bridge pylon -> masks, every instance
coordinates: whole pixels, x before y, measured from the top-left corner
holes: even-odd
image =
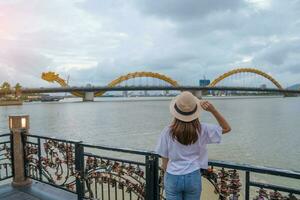
[[[94,100],[94,96],[95,98],[94,92],[85,92],[84,94],[83,101],[86,102],[93,102]]]

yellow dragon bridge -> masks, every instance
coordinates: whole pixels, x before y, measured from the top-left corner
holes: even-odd
[[[140,77],[149,77],[158,79],[163,80],[163,81],[168,83],[173,86],[179,86],[178,82],[167,76],[159,73],[147,72],[132,72],[134,73],[129,73],[125,75],[123,75],[111,81],[107,86],[110,87],[114,87],[121,83],[130,79],[132,79]],[[225,73],[215,79],[210,83],[209,87],[214,87],[219,83],[225,79],[235,74],[244,73],[249,72],[247,73],[252,73],[257,74],[270,81],[279,89],[283,89],[283,88],[280,83],[273,78],[273,77],[262,71],[254,68],[239,68],[232,70]],[[56,82],[62,86],[63,87],[70,87],[66,82],[66,81],[59,76],[60,75],[53,72],[44,72],[46,73],[42,73],[42,79],[52,83]],[[75,96],[84,98],[86,93],[82,92],[73,92],[71,93]],[[94,96],[97,97],[101,96],[107,91],[97,91],[99,92],[94,92]]]
[[[114,87],[123,82],[130,79],[141,77],[149,77],[158,79],[163,80],[163,81],[168,83],[173,86],[179,86],[178,82],[169,77],[159,73],[147,72],[132,72],[134,73],[129,73],[125,75],[119,77],[110,82],[107,86],[110,87]],[[53,72],[44,72],[41,77],[42,79],[52,83],[55,82],[56,82],[62,86],[63,87],[69,87],[65,80],[58,76],[60,75]],[[82,99],[85,95],[85,93],[83,92],[72,92],[73,95],[78,97],[82,97]],[[98,92],[94,92],[94,96],[98,97],[103,95],[106,92],[104,91],[100,91]]]

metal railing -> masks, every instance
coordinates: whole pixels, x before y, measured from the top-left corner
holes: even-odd
[[[127,149],[122,149],[104,146],[98,146],[82,144],[80,150],[85,158],[81,160],[85,163],[82,172],[85,176],[84,178],[86,190],[85,197],[91,198],[102,199],[159,199],[158,178],[158,156],[152,152],[131,150]],[[98,150],[107,152],[110,151],[114,152],[116,156],[112,157],[108,157],[104,154],[100,155],[96,154]],[[98,192],[98,188],[102,188],[100,192]],[[126,155],[130,158],[124,158]],[[106,193],[104,189],[106,186]]]
[[[131,150],[127,149],[122,149],[104,146],[97,146],[85,144],[77,141],[69,141],[34,135],[23,135],[23,139],[25,148],[25,166],[26,176],[30,178],[77,194],[79,199],[159,199],[158,182],[158,156],[152,152]],[[120,155],[112,157],[108,157],[103,154],[95,153],[98,151],[114,152],[120,154],[127,154],[132,159],[121,159]]]
[[[243,193],[243,199],[247,200],[251,199],[258,200],[270,199],[275,200],[295,200],[300,199],[300,172],[290,170],[276,169],[278,168],[261,167],[249,165],[244,165],[230,162],[218,161],[209,161],[209,166],[211,166],[211,169],[218,168],[218,170],[209,170],[207,177],[216,188],[220,195],[220,199],[237,199]],[[295,187],[285,187],[277,184],[265,183],[257,181],[251,179],[252,176],[257,179],[258,175],[271,176],[267,179],[271,182],[274,177],[284,177],[288,179],[294,183]],[[243,174],[244,176],[243,180],[244,184],[244,190],[245,191],[241,192],[242,185],[239,177]],[[280,179],[281,184],[288,181]]]
[[[164,175],[163,170],[159,168],[159,156],[153,152],[92,145],[87,144],[77,141],[62,140],[48,137],[33,135],[23,135],[25,159],[26,176],[38,181],[49,184],[55,187],[72,192],[78,195],[78,199],[140,199],[166,199],[163,185]],[[295,200],[300,199],[300,172],[232,163],[220,161],[209,161],[209,170],[202,170],[202,176],[208,180],[214,188],[215,192],[219,199],[243,199],[247,200],[252,199],[260,200],[267,199],[275,199]],[[257,174],[270,175],[274,177],[284,177],[295,181],[295,188],[272,184],[259,182],[252,180]]]
[[[13,177],[13,170],[12,163],[13,165],[12,158],[12,145],[11,140],[12,142],[11,135],[12,134],[4,134],[0,135],[0,181],[2,181]]]

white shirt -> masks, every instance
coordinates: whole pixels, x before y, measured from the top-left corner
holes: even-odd
[[[158,141],[156,148],[156,153],[163,157],[170,159],[167,166],[167,172],[174,175],[182,175],[190,173],[196,170],[208,168],[208,161],[207,144],[216,143],[221,143],[222,128],[218,125],[203,123],[201,123],[201,133],[195,143],[190,145],[184,145],[180,143],[175,139],[173,139],[170,133],[170,126],[167,126],[162,132]]]

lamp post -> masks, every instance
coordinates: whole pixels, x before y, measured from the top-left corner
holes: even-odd
[[[25,176],[24,153],[25,155],[24,148],[25,143],[24,145],[23,143],[22,134],[28,134],[29,132],[29,117],[28,115],[24,115],[22,116],[9,116],[9,128],[12,135],[12,147],[13,157],[12,155],[13,161],[13,169],[14,175],[12,185],[15,187],[22,187],[30,185],[32,181]]]

